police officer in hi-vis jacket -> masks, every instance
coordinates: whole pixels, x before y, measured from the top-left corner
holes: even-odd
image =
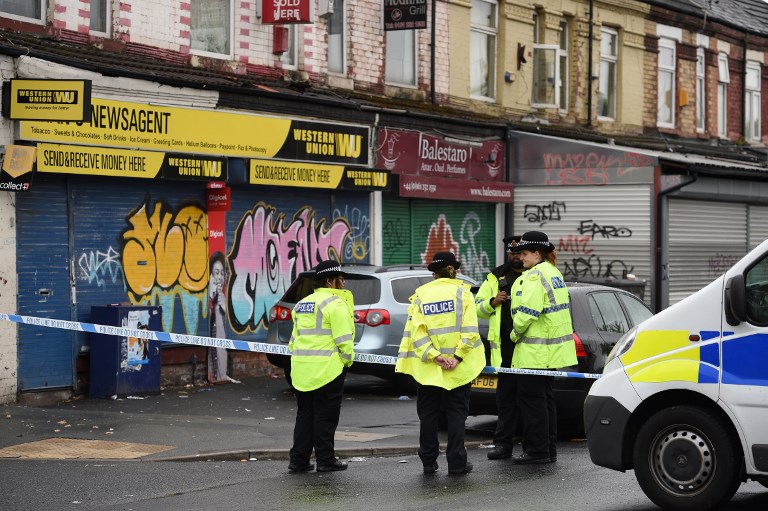
[[[294,432],[294,444],[290,451],[289,471],[294,472],[306,472],[314,469],[314,465],[310,463],[310,456],[314,447],[318,473],[345,470],[348,464],[335,459],[334,436],[339,420],[346,369],[352,364],[354,355],[353,345],[355,335],[353,297],[350,291],[344,289],[345,277],[340,263],[333,261],[323,261],[316,266],[314,280],[315,292],[298,302],[293,310],[293,330],[289,345],[291,353],[291,377],[297,400],[297,413]]]
[[[428,267],[435,279],[417,289],[410,299],[409,316],[400,346],[395,371],[413,376],[418,385],[417,410],[420,421],[420,447],[418,453],[423,465],[423,473],[432,474],[438,470],[437,458],[439,454],[438,423],[442,408],[445,414],[448,436],[446,454],[449,474],[463,474],[471,472],[473,466],[468,460],[464,443],[466,419],[468,415],[471,381],[476,378],[485,366],[485,352],[479,333],[474,298],[467,285],[455,278],[460,264],[451,252],[437,252]]]

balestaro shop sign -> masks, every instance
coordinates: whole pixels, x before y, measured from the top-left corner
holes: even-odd
[[[87,121],[91,114],[91,80],[54,80],[32,79],[13,79],[3,84],[2,103],[3,116],[16,120],[67,121]]]
[[[513,185],[505,180],[506,143],[500,140],[474,141],[448,140],[444,137],[413,131],[382,129],[378,130],[377,160],[376,167],[386,169],[399,176],[399,192],[401,197],[410,197],[488,202],[512,202]]]

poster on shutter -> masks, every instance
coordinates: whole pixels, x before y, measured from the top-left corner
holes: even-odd
[[[208,215],[209,282],[208,286],[209,336],[213,338],[227,338],[225,323],[227,315],[227,280],[226,247],[226,213],[230,208],[230,188],[221,182],[212,182],[207,185],[206,192]],[[219,383],[227,381],[228,353],[226,349],[210,347],[208,351],[208,380],[212,383]]]
[[[26,192],[30,190],[31,185],[34,174],[34,165],[36,157],[36,147],[30,146],[9,145],[6,149],[6,152],[2,159],[2,168],[0,171],[0,191]]]
[[[311,14],[311,0],[262,0],[261,24],[267,24],[312,23]]]

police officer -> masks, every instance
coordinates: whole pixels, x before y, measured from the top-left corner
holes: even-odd
[[[526,270],[513,286],[512,304],[513,328],[510,339],[516,343],[512,360],[513,367],[524,369],[556,369],[577,364],[573,331],[569,307],[569,294],[562,275],[556,267],[555,248],[544,232],[531,231],[524,234],[513,250],[519,254]],[[522,375],[518,376],[518,405],[523,423],[523,434],[526,444],[523,453],[513,459],[513,464],[548,463],[556,461],[557,420],[555,403],[552,390],[552,376]]]
[[[512,328],[512,318],[510,308],[511,287],[524,269],[518,254],[512,251],[521,236],[508,236],[503,239],[508,261],[491,271],[487,276],[476,295],[476,310],[479,318],[489,319],[488,341],[490,358],[489,365],[496,367],[511,367],[514,344],[510,339]],[[497,421],[494,436],[494,448],[487,453],[488,459],[502,459],[511,457],[515,433],[519,423],[516,403],[517,375],[508,373],[498,373],[498,383],[495,395],[497,407]]]
[[[420,421],[420,447],[418,452],[423,465],[424,473],[431,474],[438,470],[437,458],[439,454],[438,421],[443,408],[446,417],[448,440],[446,454],[449,474],[464,474],[472,471],[473,465],[468,460],[464,443],[466,419],[468,415],[471,384],[485,366],[484,348],[479,335],[474,299],[467,286],[455,277],[460,264],[451,252],[437,252],[428,266],[435,280],[418,288],[410,299],[409,316],[400,346],[395,371],[413,376],[417,383],[417,411]]]
[[[354,355],[353,344],[355,334],[353,314],[354,304],[351,292],[344,289],[345,277],[340,263],[333,261],[322,261],[315,267],[314,292],[296,304],[293,310],[293,330],[289,345],[291,353],[291,376],[297,399],[297,413],[294,432],[294,444],[290,451],[289,470],[293,472],[306,472],[315,469],[309,460],[314,446],[318,473],[345,470],[348,464],[335,459],[334,436],[338,425],[346,370],[352,364]]]

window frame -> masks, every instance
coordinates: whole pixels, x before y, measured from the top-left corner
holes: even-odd
[[[335,75],[341,75],[346,76],[348,68],[347,65],[347,39],[346,35],[347,27],[347,22],[345,14],[346,4],[343,0],[330,0],[334,2],[333,13],[327,19],[327,34],[326,59],[327,73]],[[331,70],[331,35],[330,31],[332,20],[340,20],[341,24],[341,48],[339,49],[341,54],[341,70]],[[337,7],[336,2],[341,3],[340,7]]]
[[[568,27],[567,20],[561,19],[559,26],[560,30],[558,44],[545,44],[540,42],[540,34],[539,13],[534,11],[534,35],[532,73],[533,71],[533,80],[531,106],[537,108],[558,108],[561,113],[566,113],[568,105]],[[541,54],[553,53],[551,60],[554,64],[551,74],[546,70],[544,79],[552,86],[548,86],[543,99],[538,93],[540,88],[535,87],[537,72],[540,66]],[[551,94],[554,102],[541,101]],[[544,64],[549,60],[545,58]]]
[[[569,63],[570,41],[570,27],[567,19],[561,19],[560,24],[560,36],[558,56],[558,84],[560,89],[557,95],[559,102],[559,106],[561,113],[567,113],[569,100],[569,71],[570,67]]]
[[[617,117],[617,111],[618,75],[619,47],[620,42],[618,30],[611,27],[601,27],[601,40],[599,60],[600,71],[598,81],[598,98],[601,91],[603,79],[602,73],[603,63],[605,62],[612,66],[612,70],[614,89],[610,97],[611,101],[611,110],[612,116],[605,115],[601,115],[598,103],[598,119],[605,120],[615,121]],[[615,38],[615,54],[611,55],[603,53],[602,40],[606,35]]]
[[[189,0],[190,4],[190,53],[194,55],[221,59],[222,58],[230,59],[234,57],[234,26],[235,6],[236,0],[225,0],[229,5],[229,16],[228,39],[229,53],[218,53],[205,50],[194,49],[192,46],[192,27],[191,6],[194,1],[203,3],[209,0]]]
[[[747,61],[745,68],[745,78],[744,82],[745,94],[745,100],[744,104],[745,108],[745,118],[744,135],[745,139],[751,142],[760,142],[761,138],[761,89],[762,69],[760,63],[756,61]],[[750,83],[749,75],[750,71],[756,72],[756,87],[750,87]],[[752,133],[750,125],[757,123],[756,133]],[[751,107],[756,105],[756,109]]]
[[[418,30],[398,30],[396,31],[385,31],[385,62],[384,79],[386,84],[402,87],[416,88],[418,86],[419,76],[418,41]],[[390,46],[389,37],[398,34],[407,33],[411,35],[412,39],[412,62],[413,66],[411,70],[413,75],[413,83],[411,83],[390,79],[388,74],[390,70],[388,53]]]
[[[92,34],[103,35],[109,37],[111,33],[111,24],[112,2],[111,0],[90,0],[90,11],[89,29]],[[99,30],[92,28],[93,20],[93,3],[99,4],[99,3],[103,4],[105,30]]]
[[[498,48],[499,16],[499,2],[496,0],[472,0],[472,7],[477,2],[482,2],[492,6],[494,15],[493,26],[489,25],[481,25],[473,23],[471,13],[470,14],[470,96],[473,99],[477,99],[485,101],[496,101],[497,91],[497,66],[496,59]],[[488,73],[485,80],[489,90],[487,96],[472,93],[474,82],[472,59],[472,34],[480,34],[485,36],[486,46],[486,56],[488,64]],[[487,44],[489,39],[492,39],[493,45],[493,49],[489,53]]]
[[[300,32],[299,27],[300,25],[294,23],[285,25],[289,32],[288,38],[289,40],[289,45],[285,52],[281,54],[279,59],[282,64],[283,69],[290,70],[297,70],[299,65],[298,44],[298,36]],[[286,56],[292,56],[293,64],[285,61]],[[303,25],[301,25],[302,29]]]
[[[718,55],[718,71],[717,94],[717,122],[718,120],[717,136],[721,138],[727,138],[728,134],[728,129],[727,125],[728,117],[728,85],[730,82],[728,56],[721,51]]]
[[[46,22],[47,13],[46,12],[46,0],[36,0],[39,5],[40,14],[40,18],[29,17],[17,14],[12,13],[7,11],[1,11],[3,16],[7,18],[21,21],[28,22],[40,25],[44,25]],[[21,0],[21,3],[27,3],[31,0]]]
[[[673,39],[661,37],[658,44],[659,48],[657,63],[657,126],[665,128],[675,128],[677,102],[676,93],[677,89],[676,84],[677,72],[676,74],[677,55],[676,41]],[[670,99],[669,112],[670,116],[669,120],[661,120],[662,99],[662,81],[661,79],[662,73],[670,76],[670,87],[668,91]],[[667,65],[662,63],[662,48],[672,52],[672,65]],[[665,90],[663,94],[668,94]]]
[[[696,76],[695,80],[696,100],[696,132],[703,133],[706,129],[706,53],[704,47],[698,46],[696,54],[697,58],[696,65]]]

